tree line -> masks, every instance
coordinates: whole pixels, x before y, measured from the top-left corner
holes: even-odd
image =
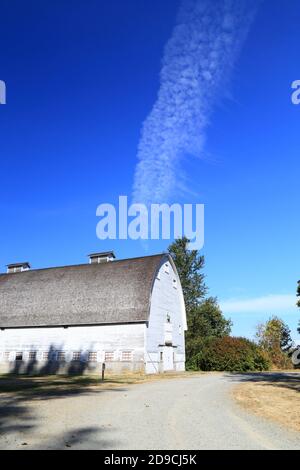
[[[209,296],[204,274],[205,258],[195,250],[188,250],[189,239],[184,237],[177,240],[169,246],[169,252],[175,263],[180,277],[185,300],[188,328],[186,335],[186,360],[187,368],[197,370],[210,370],[249,371],[292,368],[291,355],[295,348],[291,336],[291,332],[287,324],[277,316],[273,316],[266,322],[257,326],[255,341],[240,337],[231,336],[232,321],[224,317],[216,297]],[[300,282],[299,280],[297,294],[300,297]],[[300,308],[300,299],[297,304]],[[298,329],[300,333],[300,323]]]

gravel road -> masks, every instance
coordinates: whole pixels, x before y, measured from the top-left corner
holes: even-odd
[[[120,449],[131,450],[144,449],[149,450],[192,449],[300,449],[300,437],[298,433],[292,433],[270,422],[246,413],[233,402],[230,393],[231,387],[243,380],[242,376],[226,374],[207,374],[192,377],[157,381],[99,392],[89,391],[75,395],[38,398],[33,400],[17,401],[7,397],[0,399],[0,449]]]

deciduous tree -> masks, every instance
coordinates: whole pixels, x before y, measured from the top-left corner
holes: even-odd
[[[265,323],[257,326],[256,336],[259,344],[264,350],[272,351],[276,350],[287,351],[292,347],[293,342],[291,338],[291,333],[290,329],[287,324],[284,323],[284,321],[276,316],[273,316]]]
[[[290,328],[280,318],[273,316],[265,323],[257,326],[256,336],[259,346],[266,352],[267,352],[271,360],[275,367],[284,369],[291,367],[291,361],[289,357],[288,352],[292,349],[293,345]]]

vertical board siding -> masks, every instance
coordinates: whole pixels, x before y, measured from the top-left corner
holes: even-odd
[[[174,370],[181,371],[185,370],[185,344],[184,331],[186,328],[186,323],[184,307],[182,301],[182,295],[179,281],[170,262],[168,262],[168,267],[165,266],[166,260],[161,266],[153,287],[149,322],[146,334],[146,373],[156,373],[164,371],[160,359],[160,354],[163,350],[167,340],[172,336],[172,344],[174,356]],[[169,317],[170,323],[166,322]]]

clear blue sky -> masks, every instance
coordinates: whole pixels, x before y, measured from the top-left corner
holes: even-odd
[[[116,202],[119,195],[131,194],[141,128],[157,97],[164,46],[172,33],[179,4],[177,0],[88,0],[64,0],[42,1],[0,0],[1,27],[0,34],[0,78],[7,84],[7,104],[0,107],[1,233],[0,267],[2,271],[6,263],[27,260],[35,267],[82,263],[89,251],[114,248],[119,258],[166,250],[168,243],[150,243],[147,248],[138,242],[100,242],[96,237],[96,207],[103,202]],[[188,159],[185,163],[191,186],[198,195],[192,202],[204,203],[206,207],[205,248],[207,282],[211,293],[219,297],[225,311],[234,321],[234,334],[252,336],[255,324],[275,312],[287,320],[297,338],[296,327],[300,314],[293,306],[297,280],[300,276],[299,157],[300,107],[291,104],[291,83],[300,77],[297,47],[300,42],[300,1],[265,0],[261,4],[241,53],[235,64],[230,84],[224,87],[224,94],[215,107],[206,136],[205,159]]]

